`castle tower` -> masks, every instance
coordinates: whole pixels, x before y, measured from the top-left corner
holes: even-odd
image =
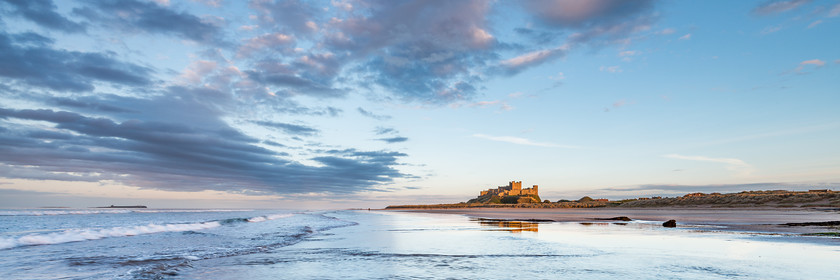
[[[511,188],[511,190],[521,190],[521,181],[517,182],[515,181],[511,181],[509,184],[509,185]]]

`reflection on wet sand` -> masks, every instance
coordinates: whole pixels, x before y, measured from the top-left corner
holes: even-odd
[[[525,231],[530,232],[538,232],[538,223],[534,222],[516,221],[503,220],[487,219],[472,219],[473,221],[477,221],[481,226],[485,227],[489,227],[494,228],[488,230],[496,230],[507,231],[517,233]]]

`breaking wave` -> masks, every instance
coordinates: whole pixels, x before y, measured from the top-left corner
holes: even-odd
[[[172,232],[193,231],[220,227],[220,222],[209,222],[185,224],[165,224],[161,225],[155,224],[150,224],[141,226],[127,227],[118,227],[103,229],[73,229],[60,232],[45,234],[32,234],[19,237],[9,238],[0,238],[0,249],[6,249],[19,246],[57,244],[89,240],[94,240],[111,237],[120,237],[167,232]]]
[[[0,216],[42,216],[65,215],[82,215],[105,214],[116,214],[139,213],[193,213],[216,212],[236,212],[251,211],[253,210],[235,209],[170,209],[136,210],[114,209],[103,209],[101,210],[34,210],[0,211]]]
[[[274,215],[270,215],[254,217],[247,220],[249,222],[263,222],[265,221],[278,219],[291,217],[295,215],[293,214],[276,214]]]

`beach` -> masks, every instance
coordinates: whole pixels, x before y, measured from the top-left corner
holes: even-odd
[[[597,278],[645,279],[660,278],[683,279],[830,279],[840,271],[836,264],[840,259],[840,239],[832,237],[728,229],[713,225],[748,225],[771,222],[812,221],[835,217],[835,212],[739,209],[726,210],[580,209],[470,209],[439,211],[378,211],[356,210],[323,211],[189,209],[18,209],[0,211],[0,222],[8,227],[0,231],[0,269],[8,279],[428,279],[588,279]],[[661,224],[665,218],[679,219],[677,228],[664,228]],[[613,216],[632,216],[632,221],[596,220]],[[721,219],[709,219],[713,213]]]
[[[789,226],[784,224],[793,223],[814,223],[832,221],[840,221],[840,209],[834,208],[703,208],[467,208],[445,209],[412,209],[390,210],[386,211],[463,215],[474,218],[506,220],[557,222],[608,222],[610,218],[621,217],[627,217],[633,220],[656,222],[663,222],[676,219],[678,227],[705,228],[712,228],[716,230],[750,231],[766,233],[777,233],[802,234],[826,232],[838,232],[837,228],[822,226]]]

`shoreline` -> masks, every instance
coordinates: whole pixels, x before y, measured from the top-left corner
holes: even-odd
[[[710,228],[718,230],[778,234],[794,234],[799,235],[831,232],[835,233],[840,232],[840,226],[827,226],[805,225],[789,226],[788,223],[813,223],[835,221],[840,221],[840,209],[834,208],[700,208],[663,207],[661,208],[470,208],[448,209],[385,209],[380,211],[417,213],[462,215],[470,218],[511,221],[601,223],[623,222],[608,220],[617,217],[628,217],[632,220],[654,222],[664,222],[672,219],[677,221],[677,227],[697,229]]]

